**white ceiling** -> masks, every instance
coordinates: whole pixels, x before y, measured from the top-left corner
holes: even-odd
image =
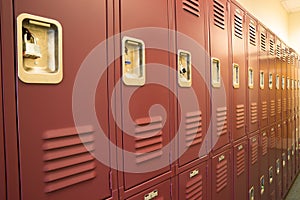
[[[300,0],[280,0],[283,6],[289,13],[296,12],[300,11]]]

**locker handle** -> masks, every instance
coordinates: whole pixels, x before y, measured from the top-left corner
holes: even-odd
[[[280,161],[278,158],[276,161],[276,174],[278,175],[280,172]]]
[[[251,90],[254,86],[254,70],[251,68],[249,68],[248,71],[248,86]]]
[[[264,89],[264,71],[260,71],[260,88],[263,89]]]
[[[261,195],[263,195],[265,188],[265,181],[264,176],[265,175],[261,176],[260,181],[260,191]]]
[[[233,79],[233,88],[237,89],[238,88],[239,88],[240,79],[239,70],[239,65],[234,63],[233,66],[233,77],[232,75]]]
[[[249,200],[254,200],[255,193],[254,192],[254,186],[252,186],[249,191]]]
[[[280,88],[280,77],[277,73],[276,78],[276,84],[275,82],[276,85],[276,89],[279,90]]]
[[[212,58],[211,61],[211,78],[212,83],[211,83],[214,88],[220,88],[221,86],[221,69],[220,60],[216,58]]]
[[[191,53],[187,51],[183,50],[178,50],[178,61],[177,59],[178,67],[178,83],[180,87],[191,87],[192,83],[192,68],[191,57]]]
[[[282,87],[282,91],[283,90],[285,89],[285,78],[286,77],[282,76],[282,85],[281,83]]]
[[[273,167],[270,167],[269,170],[269,183],[272,184],[273,180]]]
[[[273,74],[271,73],[269,73],[269,89],[272,89],[273,87]]]

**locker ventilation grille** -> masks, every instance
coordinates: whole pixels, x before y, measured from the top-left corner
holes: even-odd
[[[295,63],[295,57],[293,53],[291,57],[292,57],[292,64],[294,67]]]
[[[286,61],[286,52],[285,48],[282,48],[282,58],[285,63]]]
[[[286,50],[287,57],[287,61],[289,65],[291,63],[290,52],[288,48]]]
[[[251,103],[251,123],[253,124],[257,123],[258,117],[257,109],[258,109],[257,103]]]
[[[281,111],[282,113],[281,108],[282,110],[281,103],[281,99],[278,99],[277,102],[277,114],[281,115]]]
[[[245,170],[245,157],[246,157],[245,153],[245,149],[244,148],[240,150],[239,150],[237,154],[237,163],[236,161],[237,165],[236,167],[237,169],[237,174],[238,176],[242,174]]]
[[[249,27],[249,34],[250,38],[249,36],[249,41],[251,45],[256,46],[256,27],[254,25],[250,24]]]
[[[225,107],[219,107],[221,108],[217,108],[216,115],[217,113],[217,135],[219,136],[223,135],[227,133],[227,108]]]
[[[200,6],[198,0],[185,0],[181,1],[183,2],[182,8],[184,8],[182,9],[192,14],[197,17],[201,16],[200,15]]]
[[[60,189],[64,188],[95,178],[96,176],[95,170],[96,166],[94,161],[94,157],[89,153],[94,150],[94,133],[91,127],[87,126],[85,127],[80,127],[81,132],[78,134],[76,128],[70,128],[55,130],[47,131],[43,136],[44,142],[43,146],[44,154],[44,163],[45,161],[44,170],[45,174],[44,181],[46,185],[45,190],[46,193],[53,192]]]
[[[226,159],[217,164],[216,171],[216,189],[217,193],[218,193],[227,186],[228,176],[228,163]]]
[[[288,110],[292,109],[291,108],[291,98],[288,98],[287,105]]]
[[[266,51],[266,37],[262,32],[261,34],[261,39],[260,43],[261,49],[262,51]]]
[[[275,131],[274,130],[272,131],[271,129],[270,134],[270,147],[271,149],[275,149],[276,145],[276,140]]]
[[[262,156],[263,156],[267,155],[268,151],[268,140],[267,135],[263,136],[262,137]]]
[[[137,125],[135,129],[135,145],[136,159],[136,163],[142,163],[162,156],[163,152],[162,153],[163,141],[162,133],[161,129],[163,128],[163,124],[162,122],[163,120],[161,116],[157,116],[155,117],[150,117],[137,119],[136,122]]]
[[[245,124],[244,117],[245,116],[244,109],[244,105],[237,105],[236,108],[236,128],[239,129],[244,127],[244,122]]]
[[[202,200],[203,198],[203,182],[202,175],[199,175],[193,178],[189,181],[188,182],[186,186],[186,198],[184,199],[191,200]]]
[[[241,16],[237,14],[235,14],[234,17],[234,32],[235,36],[241,39],[243,39],[243,21],[242,16]]]
[[[267,108],[268,106],[266,101],[264,101],[263,103],[262,101],[261,107],[262,111],[261,109],[262,120],[266,120],[268,117],[268,110],[267,112],[268,109]]]
[[[194,145],[201,144],[203,139],[202,136],[202,115],[200,111],[195,111],[197,112],[191,112],[186,114],[186,148],[187,148]]]
[[[283,113],[287,111],[287,102],[285,97],[283,100],[283,106],[282,104],[283,108]]]
[[[276,115],[275,106],[275,100],[271,100],[270,105],[270,113],[271,117],[274,117]]]
[[[274,40],[270,40],[270,55],[274,56],[275,54]]]
[[[277,44],[276,49],[276,57],[279,59],[281,59],[281,54],[280,50],[281,52],[280,44]]]
[[[255,139],[252,139],[251,144],[251,163],[252,165],[256,163],[258,160],[258,142],[256,138],[254,142],[253,140]]]
[[[224,30],[225,28],[225,15],[224,6],[220,3],[218,1],[214,0],[214,25]]]

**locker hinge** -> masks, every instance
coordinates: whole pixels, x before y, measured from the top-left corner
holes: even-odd
[[[110,171],[109,174],[109,180],[110,184],[109,182],[110,188],[111,192],[113,189],[113,182],[112,171]]]

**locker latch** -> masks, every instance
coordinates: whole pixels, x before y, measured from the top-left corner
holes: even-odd
[[[248,86],[251,90],[254,86],[254,72],[252,68],[249,68],[248,71]]]
[[[149,193],[144,196],[144,200],[151,200],[158,196],[158,190],[155,190]]]
[[[37,43],[37,41],[38,39],[34,37],[34,35],[30,33],[28,29],[24,28],[24,33],[23,50],[23,56],[26,58],[36,59],[41,57],[41,54],[40,47]]]
[[[260,71],[260,88],[263,89],[264,89],[264,71]]]
[[[178,50],[178,80],[179,86],[184,87],[191,87],[192,83],[192,70],[191,57],[191,53],[187,51],[182,50]]]
[[[221,71],[220,60],[216,58],[212,58],[211,61],[211,79],[212,83],[211,83],[213,87],[217,88],[221,87]]]
[[[254,191],[254,187],[252,186],[249,191],[249,200],[254,200],[255,195]]]
[[[282,164],[284,168],[286,165],[286,156],[284,152],[282,155]]]
[[[278,158],[276,161],[276,174],[278,175],[280,172],[280,161]]]
[[[282,76],[282,90],[286,89],[285,88],[285,78],[286,77]]]
[[[233,88],[237,88],[235,89],[239,88],[240,79],[239,76],[240,78],[239,73],[239,65],[237,64],[233,64]]]
[[[280,77],[277,73],[276,78],[276,89],[279,90],[280,88]]]
[[[192,178],[200,173],[199,172],[199,171],[200,170],[196,169],[191,172],[190,173],[190,178]]]
[[[269,89],[272,89],[273,87],[273,74],[271,73],[269,73]]]
[[[261,195],[263,195],[265,188],[265,181],[264,176],[265,175],[261,176],[260,181],[260,191]]]
[[[269,170],[269,183],[272,184],[273,180],[273,167],[270,167]]]

